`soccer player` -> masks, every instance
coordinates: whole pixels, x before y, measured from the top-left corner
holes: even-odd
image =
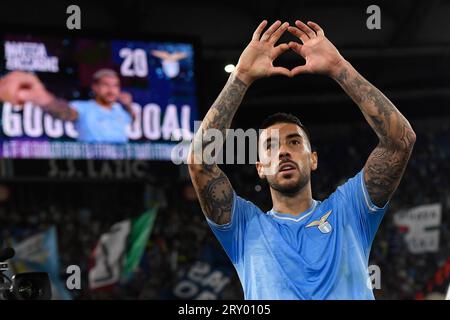
[[[32,102],[56,118],[66,121],[74,121],[79,134],[78,141],[92,143],[126,143],[128,139],[126,132],[126,126],[131,123],[135,116],[131,106],[132,98],[129,93],[121,92],[120,80],[116,72],[110,69],[101,69],[94,73],[91,88],[94,94],[94,98],[90,100],[77,100],[69,102],[63,99],[59,98],[48,92],[40,80],[33,74],[15,71],[5,76],[1,81],[4,88],[3,100],[21,104],[26,101]]]
[[[371,245],[390,199],[400,182],[415,142],[415,134],[408,121],[382,93],[358,73],[325,36],[321,27],[315,23],[296,21],[295,26],[277,21],[264,32],[267,22],[263,20],[254,33],[251,41],[242,53],[235,69],[222,91],[206,115],[195,137],[188,159],[190,175],[208,223],[236,268],[246,299],[375,299],[368,278],[368,262]],[[262,126],[258,144],[268,156],[269,161],[255,163],[258,175],[269,182],[273,208],[265,213],[252,203],[238,196],[226,176],[217,165],[201,163],[201,155],[195,148],[196,142],[206,147],[213,143],[205,134],[211,128],[218,129],[225,135],[248,87],[257,79],[274,75],[294,76],[303,73],[322,74],[335,80],[355,102],[380,140],[362,169],[340,186],[326,200],[318,201],[312,198],[310,175],[318,166],[318,155],[311,150],[310,138],[300,120],[293,115],[277,114],[269,117]],[[273,66],[273,61],[289,48],[305,59],[306,63],[291,70]],[[274,46],[286,29],[303,43],[291,42]]]

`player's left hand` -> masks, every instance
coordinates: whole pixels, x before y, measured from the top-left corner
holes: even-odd
[[[311,73],[328,75],[332,77],[336,76],[345,60],[336,48],[325,36],[323,29],[317,24],[310,21],[306,24],[299,20],[295,22],[296,27],[292,26],[288,27],[288,31],[299,39],[304,44],[300,44],[296,42],[289,42],[289,48],[305,59],[306,63],[303,65],[298,66],[291,70],[292,75],[297,75],[303,73]]]
[[[134,122],[137,116],[132,106],[133,100],[133,98],[131,94],[127,92],[122,91],[119,95],[119,99],[118,97],[119,103],[121,103],[123,105],[130,114],[132,118],[133,123]]]
[[[126,106],[128,106],[132,104],[133,100],[132,95],[130,93],[121,91],[123,92],[120,92],[118,99],[120,103]]]

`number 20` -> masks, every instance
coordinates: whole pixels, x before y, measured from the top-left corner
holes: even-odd
[[[147,58],[146,52],[142,49],[137,49],[133,50],[129,48],[122,48],[119,52],[120,57],[125,59],[124,60],[120,67],[121,75],[128,77],[135,77],[133,76],[142,77],[146,77],[148,73],[148,69]]]

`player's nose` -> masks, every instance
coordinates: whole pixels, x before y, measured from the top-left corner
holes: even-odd
[[[279,146],[279,160],[281,160],[285,158],[291,158],[291,155],[287,148],[282,144],[280,145]]]

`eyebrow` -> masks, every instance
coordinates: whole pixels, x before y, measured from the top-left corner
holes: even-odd
[[[298,133],[292,133],[288,135],[287,134],[286,139],[297,138],[297,137],[303,140],[303,137]]]
[[[303,140],[303,135],[302,137],[299,133],[295,132],[297,133],[292,133],[287,135],[286,138],[286,139],[299,138],[302,140]],[[272,142],[272,138],[270,137],[266,139],[263,144],[264,147],[267,147],[268,144]]]

